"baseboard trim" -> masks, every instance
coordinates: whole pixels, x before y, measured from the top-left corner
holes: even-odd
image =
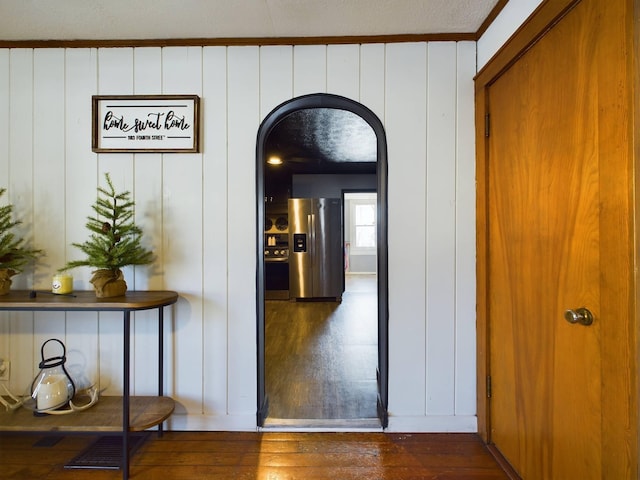
[[[477,433],[477,419],[476,415],[462,416],[394,416],[390,414],[388,418],[388,426],[384,431],[395,433]],[[210,415],[183,415],[174,413],[165,424],[167,430],[182,431],[257,431],[256,414],[216,416]],[[364,429],[369,430],[372,426],[375,431],[382,430],[378,419],[372,419],[370,423],[364,424],[356,420],[336,420],[334,425],[325,420],[319,421],[322,425],[311,425],[315,420],[306,420],[307,424],[293,425],[300,420],[287,420],[292,425],[281,425],[282,427],[299,430],[307,428],[317,431],[358,430]],[[276,427],[275,420],[271,420],[271,425],[266,421],[264,426],[270,429]],[[377,421],[378,425],[374,426],[373,422]]]
[[[166,421],[166,430],[181,431],[257,431],[256,414],[215,416],[213,415],[186,415],[174,414]]]
[[[390,412],[387,431],[401,433],[477,433],[477,418],[475,415],[463,416],[420,416],[409,417],[393,416]]]

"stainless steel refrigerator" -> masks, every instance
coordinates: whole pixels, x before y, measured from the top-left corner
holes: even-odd
[[[289,299],[322,298],[331,298],[340,302],[344,289],[344,259],[342,241],[342,207],[340,198],[294,198],[288,200],[289,232]]]

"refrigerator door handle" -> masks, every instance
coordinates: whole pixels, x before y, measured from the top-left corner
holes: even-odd
[[[314,259],[316,254],[315,249],[316,236],[315,223],[315,214],[308,214],[308,232],[310,240],[309,251],[311,259]]]

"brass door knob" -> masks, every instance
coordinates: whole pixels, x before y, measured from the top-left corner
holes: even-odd
[[[570,309],[565,311],[564,318],[570,323],[575,324],[577,323],[582,325],[587,326],[592,324],[594,319],[593,315],[586,307],[582,307],[574,310]]]

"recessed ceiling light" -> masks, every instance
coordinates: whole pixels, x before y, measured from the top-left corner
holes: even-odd
[[[276,156],[272,156],[268,158],[267,163],[271,165],[281,165],[283,162],[281,158]]]

